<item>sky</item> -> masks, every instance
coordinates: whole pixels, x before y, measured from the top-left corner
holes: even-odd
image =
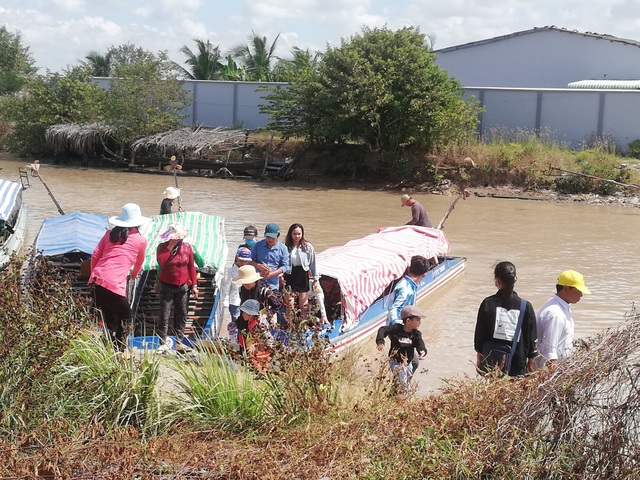
[[[194,39],[209,39],[225,55],[235,46],[247,43],[253,32],[272,41],[280,34],[275,55],[288,59],[293,46],[323,52],[328,45],[339,46],[342,40],[361,32],[362,27],[387,27],[394,30],[407,26],[415,26],[435,40],[434,49],[443,48],[550,25],[578,31],[612,35],[640,41],[640,3],[636,0],[350,0],[44,0],[0,0],[0,24],[13,32],[20,32],[24,45],[28,47],[41,74],[47,69],[55,72],[78,63],[91,51],[105,52],[110,46],[131,43],[152,51],[166,50],[172,60],[184,65],[184,55],[178,51],[184,44],[195,51]]]

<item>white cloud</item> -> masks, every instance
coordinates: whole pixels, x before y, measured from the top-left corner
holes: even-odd
[[[148,18],[152,14],[153,10],[151,7],[145,6],[147,7],[143,7],[135,8],[132,12],[134,15],[139,16],[144,18]]]
[[[70,11],[82,11],[85,6],[85,0],[53,0],[53,3],[58,7],[65,10]]]

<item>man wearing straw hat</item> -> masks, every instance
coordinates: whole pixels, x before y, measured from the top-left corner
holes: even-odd
[[[571,310],[571,304],[577,303],[584,294],[591,294],[584,281],[583,275],[576,271],[566,270],[561,273],[557,280],[556,289],[557,293],[543,305],[538,313],[537,318],[538,350],[540,354],[536,359],[536,365],[538,369],[547,366],[553,368],[557,367],[557,362],[569,357],[572,353],[574,330],[574,323]]]
[[[172,210],[173,202],[179,197],[181,193],[179,188],[169,186],[164,190],[163,194],[164,198],[161,204],[160,211],[160,215],[171,214]]]
[[[407,194],[403,194],[401,197],[401,207],[407,206],[411,207],[412,215],[412,219],[405,225],[411,225],[427,227],[433,227],[429,220],[424,206]]]

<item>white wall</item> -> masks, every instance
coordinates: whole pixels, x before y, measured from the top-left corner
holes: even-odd
[[[640,79],[640,46],[597,37],[585,36],[581,34],[567,31],[539,29],[512,35],[435,51],[438,64],[466,86],[553,88],[566,88],[569,82],[588,79]]]
[[[640,111],[640,91],[630,91],[555,89],[527,89],[470,87],[466,91],[466,98],[472,96],[481,101],[486,111],[481,115],[479,130],[481,138],[487,139],[494,130],[502,131],[523,129],[531,131],[549,131],[556,140],[572,148],[581,148],[595,136],[613,136],[620,151],[625,151],[629,143],[640,138],[640,123],[637,116]]]

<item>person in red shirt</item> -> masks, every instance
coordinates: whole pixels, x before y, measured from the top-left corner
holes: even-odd
[[[186,323],[189,292],[196,298],[198,293],[197,278],[193,247],[184,241],[188,234],[181,224],[175,222],[168,230],[160,235],[162,242],[158,247],[156,255],[158,266],[158,271],[155,288],[159,292],[160,300],[160,311],[159,320],[156,326],[156,333],[160,339],[160,344],[156,353],[165,353],[170,351],[171,347],[167,343],[167,337],[169,318],[173,309],[174,315],[174,328],[176,340],[176,351],[183,352],[191,349],[182,343]]]

